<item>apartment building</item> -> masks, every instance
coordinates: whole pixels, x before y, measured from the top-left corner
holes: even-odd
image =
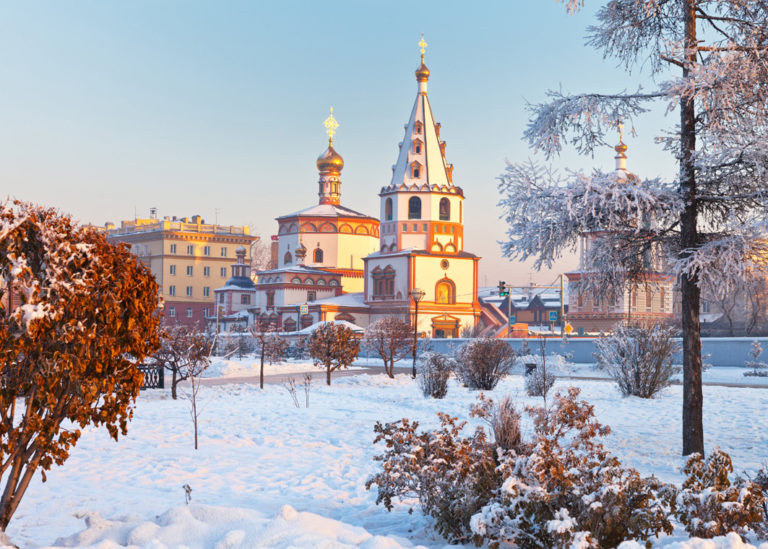
[[[251,245],[259,237],[250,235],[248,226],[226,226],[215,224],[206,224],[199,214],[188,218],[166,217],[159,219],[154,215],[149,218],[122,221],[119,229],[108,222],[106,226],[109,241],[128,243],[133,253],[150,268],[159,285],[163,303],[164,323],[169,324],[181,324],[204,327],[206,317],[214,315],[214,289],[223,286],[229,277],[229,268],[236,256],[236,249],[242,246],[250,255]],[[249,254],[245,260],[250,261]]]

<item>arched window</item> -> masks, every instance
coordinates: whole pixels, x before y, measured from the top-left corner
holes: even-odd
[[[313,259],[314,263],[322,263],[323,261],[323,252],[320,248],[316,248],[318,249],[315,249],[313,255]]]
[[[421,134],[422,132],[422,124],[420,121],[416,121],[414,128],[416,134]]]
[[[421,201],[419,197],[414,196],[409,199],[408,206],[408,219],[421,219]]]
[[[439,206],[439,219],[442,221],[450,221],[450,202],[448,198],[445,197],[440,199]]]
[[[290,252],[286,252],[286,253],[284,256],[284,264],[288,265],[292,263],[292,256]]]
[[[391,198],[387,198],[385,202],[385,220],[387,221],[391,221],[393,217],[393,203]]]
[[[422,146],[422,145],[421,141],[417,140],[416,139],[413,143],[413,153],[416,154],[421,154]]]
[[[416,162],[414,162],[411,166],[412,174],[411,172],[411,177],[417,180],[420,176],[420,164]]]
[[[439,281],[436,286],[435,293],[435,301],[439,304],[455,304],[455,284],[449,279],[446,278]]]

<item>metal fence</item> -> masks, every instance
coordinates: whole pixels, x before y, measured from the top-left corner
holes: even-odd
[[[164,389],[164,370],[162,367],[141,365],[137,368],[144,374],[143,384],[141,388],[142,390],[149,389]]]

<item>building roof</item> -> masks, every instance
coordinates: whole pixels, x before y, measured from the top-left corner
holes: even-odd
[[[285,219],[302,216],[313,217],[327,217],[331,218],[342,217],[354,217],[366,219],[378,220],[378,219],[340,205],[326,204],[317,204],[290,214],[288,214],[275,218],[279,221]]]
[[[317,300],[311,303],[310,306],[319,305],[332,305],[344,307],[353,307],[368,308],[368,305],[364,302],[365,297],[363,292],[357,293],[348,293],[337,296]]]
[[[258,271],[257,275],[260,276],[266,275],[288,273],[313,274],[330,275],[341,276],[336,273],[325,270],[304,266],[306,265],[293,265],[274,269]]]

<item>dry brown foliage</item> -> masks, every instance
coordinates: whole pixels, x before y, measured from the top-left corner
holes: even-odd
[[[467,342],[459,348],[456,354],[457,372],[463,383],[471,389],[492,390],[497,384],[501,378],[509,374],[514,364],[515,358],[515,352],[508,343],[500,339],[486,338],[479,338]]]
[[[729,477],[733,470],[732,462],[729,455],[717,448],[705,459],[699,454],[690,455],[683,471],[687,476],[681,491],[677,496],[675,514],[691,536],[707,538],[724,535],[734,530],[743,535],[752,530],[765,535],[764,512],[765,498],[759,483],[737,478],[733,483]]]
[[[413,326],[407,321],[391,315],[380,319],[369,325],[365,332],[364,341],[365,346],[376,352],[383,359],[385,371],[390,378],[394,378],[394,363],[406,357],[413,351]]]
[[[250,328],[250,332],[257,342],[258,351],[260,358],[260,388],[263,389],[264,383],[264,366],[265,360],[270,364],[276,364],[282,362],[288,346],[288,342],[279,335],[274,324],[261,322]]]
[[[150,362],[169,371],[172,375],[171,389],[172,399],[177,399],[177,385],[190,377],[190,369],[202,359],[210,354],[211,346],[205,335],[182,325],[178,325],[163,330],[161,338],[161,347],[153,356]]]
[[[329,322],[318,327],[308,340],[308,348],[316,366],[321,365],[326,369],[326,377],[327,385],[331,386],[331,373],[338,369],[348,367],[358,356],[360,349],[360,343],[352,330],[342,324],[334,324]]]
[[[439,399],[446,397],[448,387],[448,383],[452,370],[455,369],[455,363],[451,358],[443,354],[427,351],[421,355],[419,361],[418,376],[418,382],[424,396]]]
[[[80,435],[80,429],[91,424],[105,427],[113,438],[125,433],[143,379],[137,366],[159,347],[159,320],[156,313],[158,288],[148,268],[137,261],[124,245],[111,245],[101,233],[90,228],[76,226],[71,219],[52,210],[19,202],[5,203],[0,209],[0,469],[3,491],[0,500],[0,528],[5,530],[36,470],[40,469],[45,481],[45,471],[64,462]]]

